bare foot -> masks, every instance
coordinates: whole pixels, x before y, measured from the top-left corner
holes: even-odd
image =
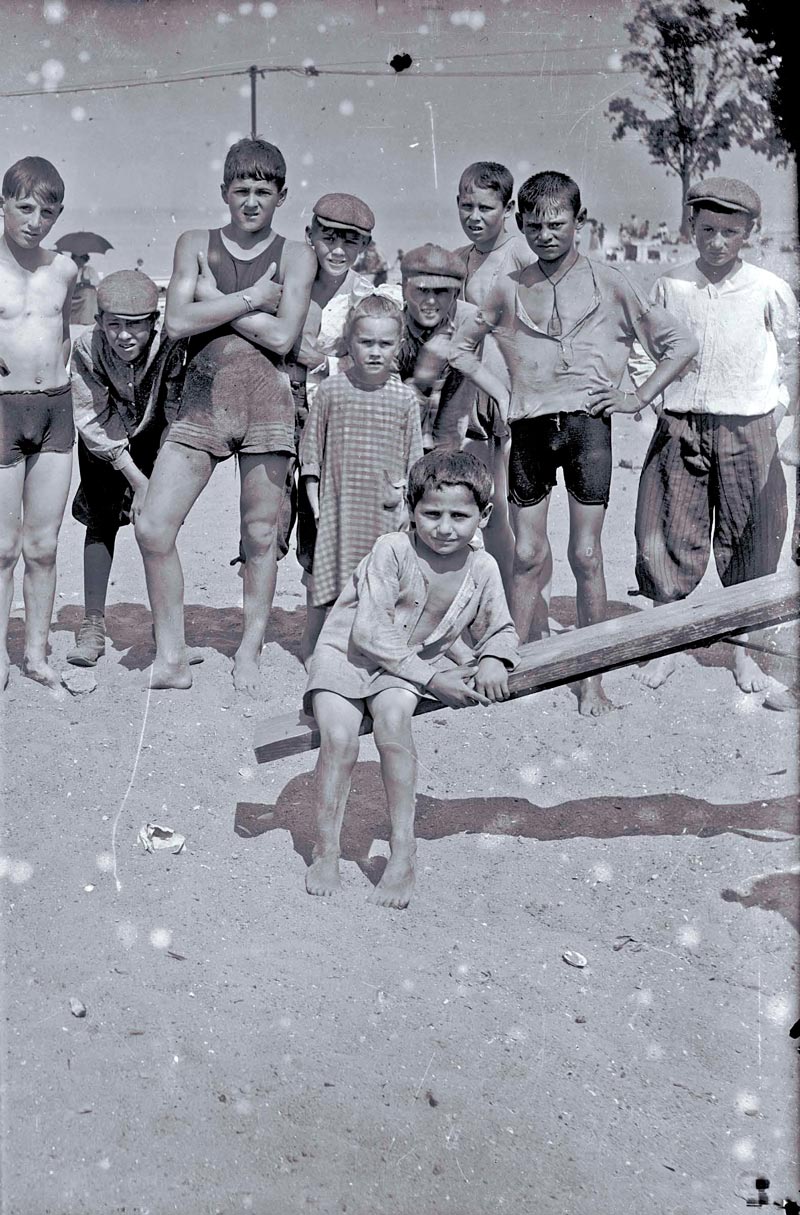
[[[600,676],[593,676],[579,682],[577,689],[578,705],[579,714],[585,716],[600,716],[613,710],[617,707],[607,697],[602,687]]]
[[[734,655],[733,672],[736,683],[741,690],[747,693],[767,691],[771,684],[771,680],[744,649],[737,649]]]
[[[645,666],[634,671],[634,677],[645,686],[652,688],[657,688],[665,682],[675,670],[677,663],[676,654],[667,654],[651,660],[645,664]]]
[[[258,661],[249,656],[243,656],[239,650],[234,656],[233,671],[233,680],[236,691],[254,698],[258,695],[259,687],[259,666]]]
[[[369,897],[369,901],[377,905],[398,909],[404,909],[409,903],[415,885],[415,850],[410,852],[394,852],[387,863],[382,878]]]
[[[800,706],[800,692],[795,688],[782,687],[770,691],[763,702],[763,707],[781,712],[797,710]]]
[[[25,656],[22,665],[23,674],[34,681],[54,690],[60,687],[61,680],[59,675],[48,663],[45,659],[32,660]]]
[[[192,687],[192,675],[187,662],[169,663],[156,656],[152,666],[150,685],[151,689],[179,689],[184,690]]]
[[[323,896],[329,896],[339,891],[341,887],[339,871],[339,855],[324,855],[315,859],[307,870],[305,882],[307,892],[312,895]]]

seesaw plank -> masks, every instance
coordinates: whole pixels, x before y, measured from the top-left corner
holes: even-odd
[[[702,598],[683,601],[627,615],[522,646],[519,665],[509,678],[509,688],[514,698],[698,644],[715,640],[729,634],[783,623],[800,615],[800,581],[795,569],[712,592]],[[261,722],[255,729],[254,748],[257,761],[262,763],[319,747],[319,734],[313,719],[298,711]],[[416,715],[446,709],[437,700],[425,698],[417,706]],[[371,720],[364,718],[361,733],[371,733]]]

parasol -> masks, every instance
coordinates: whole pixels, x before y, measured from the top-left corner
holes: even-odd
[[[98,253],[103,254],[113,247],[110,242],[103,237],[95,233],[87,231],[79,231],[60,237],[55,243],[55,247],[58,252],[64,253],[85,254]]]

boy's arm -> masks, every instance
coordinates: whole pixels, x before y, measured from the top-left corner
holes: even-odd
[[[269,306],[274,299],[275,285],[272,281],[276,266],[271,265],[265,274],[252,286],[243,291],[226,294],[219,293],[208,299],[194,299],[197,285],[207,253],[208,231],[194,230],[182,233],[176,244],[173,263],[173,271],[167,291],[165,318],[165,328],[170,338],[184,338],[228,324],[247,314]]]
[[[78,273],[78,268],[72,260],[64,255],[60,255],[69,263],[66,269],[67,284],[64,302],[62,308],[62,356],[64,367],[68,369],[70,362],[71,348],[70,325],[71,306],[73,293]]]
[[[474,643],[474,653],[479,660],[490,657],[499,660],[512,671],[519,662],[519,639],[510,614],[499,569],[495,560],[485,553],[479,559],[486,565],[486,579],[480,589],[480,597],[476,617],[468,629]]]
[[[464,319],[453,338],[453,347],[460,352],[474,355],[486,335],[493,332],[499,325],[503,317],[505,304],[503,279],[494,283],[482,305],[476,313]]]
[[[88,332],[77,340],[72,353],[72,400],[75,425],[86,447],[92,454],[118,468],[127,462],[123,458],[128,449],[128,439],[109,435],[109,425],[115,415],[110,405],[110,396],[108,386],[95,368],[92,353],[92,333]]]
[[[768,313],[769,321],[779,354],[781,382],[785,388],[789,398],[787,412],[791,414],[797,414],[800,389],[798,381],[798,327],[799,317],[797,301],[789,285],[780,280],[770,304]]]
[[[289,353],[302,329],[308,310],[312,288],[318,264],[315,254],[310,247],[299,242],[288,242],[285,248],[285,269],[280,302],[275,316],[262,312],[240,318],[234,327],[244,336],[279,355],[285,355]]]
[[[632,328],[642,345],[655,361],[655,366],[651,374],[638,385],[635,392],[627,393],[612,385],[590,390],[588,395],[593,400],[588,412],[594,416],[608,416],[616,412],[637,413],[643,407],[655,401],[692,361],[699,352],[699,343],[690,331],[660,304],[652,304],[632,319]]]
[[[311,403],[300,441],[299,450],[300,475],[304,480],[310,506],[316,520],[319,516],[319,484],[324,454],[328,412],[327,405],[327,395],[323,384]]]

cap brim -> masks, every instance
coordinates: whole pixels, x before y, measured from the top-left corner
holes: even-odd
[[[404,276],[406,282],[413,286],[450,288],[457,290],[461,287],[463,280],[445,276],[432,274],[412,273]]]
[[[747,214],[755,218],[760,215],[760,210],[756,211],[746,205],[739,203],[735,203],[727,200],[712,196],[703,196],[701,197],[694,197],[687,199],[687,205],[690,206],[702,205],[704,203],[710,203],[734,212]]]
[[[353,223],[347,223],[329,219],[314,212],[314,217],[323,225],[340,230],[348,230],[356,232],[362,235],[370,235],[372,230],[357,225]]]
[[[128,321],[133,321],[149,319],[157,316],[158,312],[157,306],[150,311],[142,313],[132,314],[114,309],[104,307],[98,304],[98,310],[109,316],[113,316]]]

